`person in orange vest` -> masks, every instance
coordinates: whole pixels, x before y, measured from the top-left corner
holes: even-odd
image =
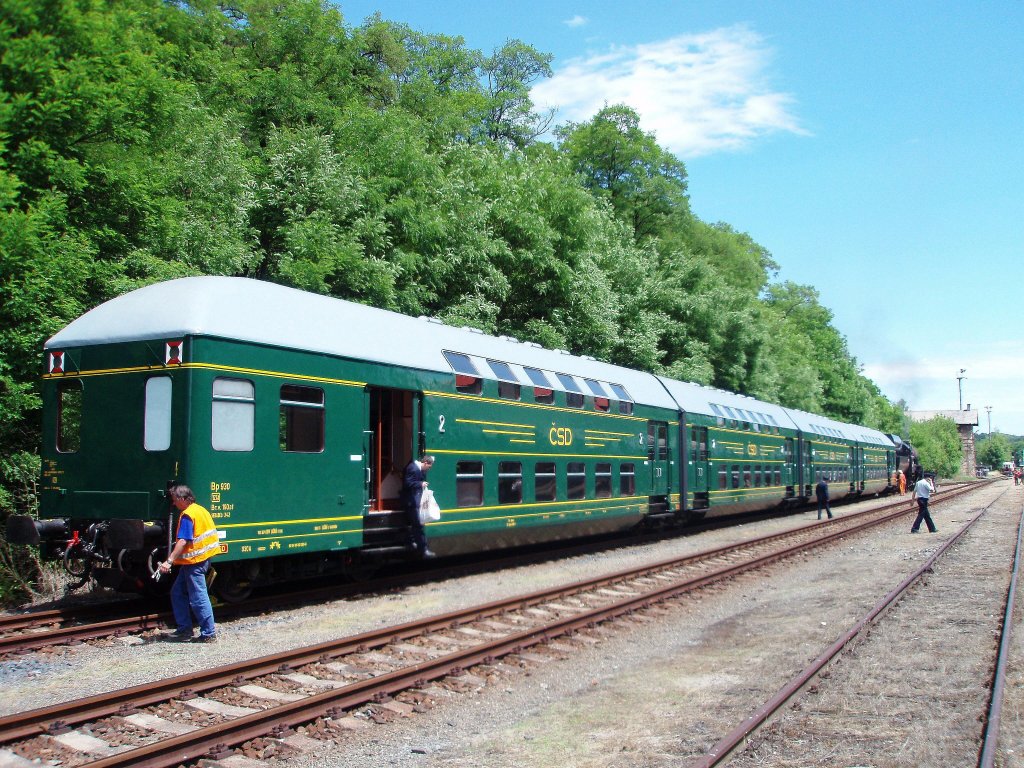
[[[166,639],[178,642],[215,642],[216,632],[212,606],[207,589],[206,576],[210,566],[210,559],[220,551],[219,536],[209,511],[196,503],[192,490],[185,484],[174,484],[168,491],[171,504],[180,512],[175,543],[166,561],[159,564],[159,572],[169,573],[173,564],[179,569],[170,593],[176,628]],[[193,617],[199,626],[200,634],[193,639]]]

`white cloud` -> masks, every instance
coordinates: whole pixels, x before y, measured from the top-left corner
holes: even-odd
[[[585,17],[580,15],[576,15],[571,18],[564,21],[563,23],[568,26],[574,28],[583,26],[587,24],[589,20]]]
[[[560,121],[586,121],[606,104],[627,104],[639,113],[643,129],[655,132],[658,142],[683,159],[719,151],[740,149],[757,138],[777,131],[805,134],[791,110],[795,101],[790,95],[770,89],[765,74],[771,53],[761,37],[744,26],[735,26],[695,35],[682,35],[662,41],[627,47],[616,47],[605,53],[568,61],[552,78],[537,85],[531,95],[537,107],[558,107]]]

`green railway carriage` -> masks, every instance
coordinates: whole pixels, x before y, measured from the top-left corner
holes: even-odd
[[[683,442],[688,448],[686,460],[686,508],[691,516],[711,516],[759,510],[800,501],[801,494],[794,463],[795,449],[799,435],[786,410],[777,405],[725,391],[663,378],[663,383],[684,412],[685,432]]]
[[[16,521],[12,538],[30,543],[41,537],[95,566],[92,574],[110,584],[142,586],[169,543],[173,521],[164,490],[175,479],[188,482],[215,519],[221,538],[218,584],[229,593],[261,579],[361,566],[367,557],[406,555],[408,533],[399,504],[400,472],[417,453],[432,452],[438,459],[428,479],[444,512],[427,530],[433,551],[444,555],[629,528],[654,511],[668,513],[679,496],[671,477],[677,407],[655,377],[581,357],[251,280],[209,277],[190,278],[149,286],[99,306],[56,335],[45,345],[42,517],[45,522]]]
[[[448,555],[624,530],[645,522],[754,510],[807,499],[816,472],[825,472],[848,493],[885,491],[892,445],[884,435],[722,391],[675,381],[555,350],[247,279],[197,276],[149,286],[107,302],[77,319],[44,346],[41,519],[11,518],[7,537],[14,543],[43,543],[44,553],[64,559],[70,570],[119,588],[142,589],[172,540],[174,519],[165,491],[174,480],[187,482],[214,517],[221,540],[215,587],[231,599],[263,580],[345,572],[413,555],[399,497],[403,467],[422,452],[437,457],[428,479],[443,511],[426,529],[432,551]]]
[[[870,428],[843,423],[818,415],[792,409],[786,409],[800,433],[798,449],[798,471],[804,496],[811,498],[814,486],[821,476],[828,482],[831,499],[840,499],[850,496],[884,493],[891,490],[891,479],[896,466],[896,453],[894,444],[885,434]]]

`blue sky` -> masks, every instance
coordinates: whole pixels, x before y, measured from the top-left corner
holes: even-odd
[[[963,368],[963,403],[980,411],[979,431],[987,431],[990,405],[992,431],[1024,435],[1024,132],[1024,2],[1013,0],[870,2],[587,2],[427,3],[402,0],[338,2],[348,24],[357,25],[373,12],[423,31],[464,36],[467,45],[487,53],[514,37],[554,56],[554,77],[535,86],[534,101],[559,108],[556,123],[585,120],[606,103],[627,103],[640,113],[641,125],[687,165],[692,210],[706,222],[725,221],[769,249],[782,268],[777,278],[815,286],[865,372],[893,400],[904,398],[912,409],[956,409],[959,405],[958,375]]]

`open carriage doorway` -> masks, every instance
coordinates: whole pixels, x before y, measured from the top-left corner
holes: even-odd
[[[400,494],[404,469],[413,458],[414,412],[414,393],[410,391],[378,388],[369,388],[369,411],[368,482],[369,512],[401,509]]]

